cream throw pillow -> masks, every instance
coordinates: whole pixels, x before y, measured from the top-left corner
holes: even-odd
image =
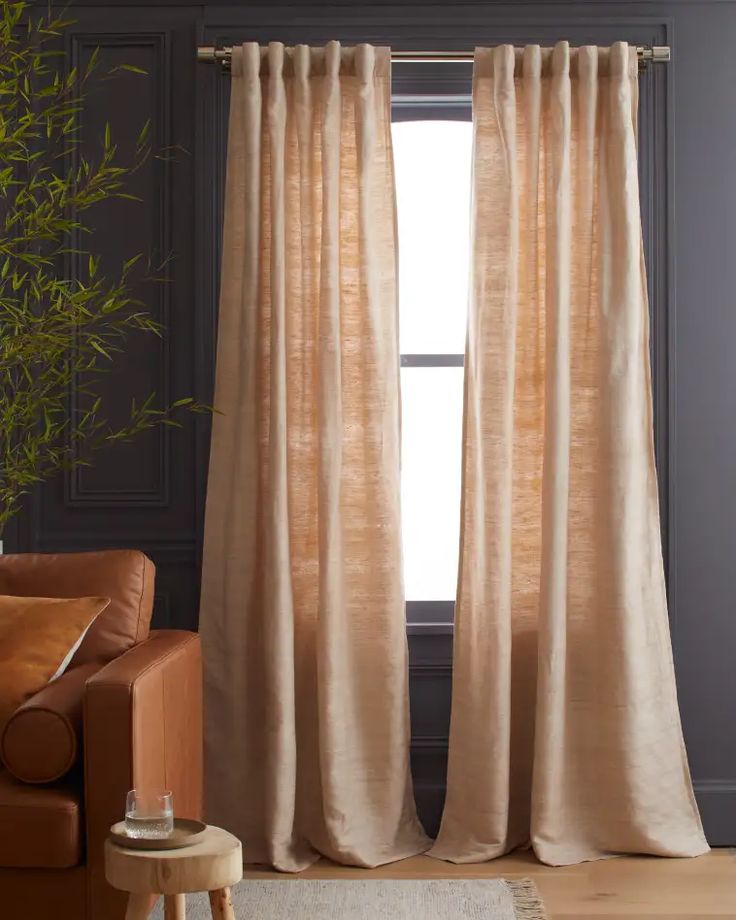
[[[0,735],[9,717],[22,703],[64,672],[87,631],[96,618],[110,603],[110,598],[92,597],[65,599],[22,597],[0,595]]]

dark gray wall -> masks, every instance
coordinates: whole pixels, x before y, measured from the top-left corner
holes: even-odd
[[[67,50],[81,59],[99,44],[104,63],[131,62],[147,70],[147,76],[127,75],[98,89],[85,117],[85,136],[92,145],[106,117],[120,139],[135,134],[144,118],[152,119],[156,144],[176,148],[169,159],[151,161],[138,179],[143,206],[104,205],[95,217],[98,246],[111,256],[144,247],[172,255],[169,285],[140,289],[145,300],[170,329],[164,343],[132,343],[124,371],[135,390],[210,398],[214,350],[219,232],[228,82],[214,67],[195,64],[195,44],[259,40],[319,42],[332,38],[388,43],[398,47],[466,47],[503,42],[609,43],[616,40],[672,45],[674,62],[651,70],[641,81],[640,151],[644,224],[651,300],[657,455],[675,658],[686,737],[698,797],[711,843],[736,844],[736,617],[736,432],[736,367],[732,356],[736,339],[736,258],[732,252],[736,235],[736,5],[715,0],[534,2],[496,3],[271,3],[107,2],[77,2]],[[208,421],[199,418],[180,431],[155,434],[36,495],[7,538],[8,548],[55,550],[130,545],[145,548],[158,565],[156,624],[195,627],[208,435]],[[410,625],[413,765],[422,814],[431,828],[435,823],[442,801],[450,686],[451,625],[440,609],[434,621]]]

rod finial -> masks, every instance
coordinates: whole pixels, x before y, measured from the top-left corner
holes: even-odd
[[[637,47],[637,52],[640,62],[647,63],[647,62],[666,63],[671,61],[671,48],[668,46],[651,45],[653,46],[641,46]]]
[[[671,62],[671,48],[668,46],[652,46],[652,60],[659,62]]]
[[[216,61],[216,50],[215,46],[198,46],[197,51],[197,60],[200,62],[212,62]]]
[[[232,49],[223,47],[209,46],[198,46],[197,51],[197,59],[199,62],[212,63],[220,63],[223,70],[229,70],[231,61]]]

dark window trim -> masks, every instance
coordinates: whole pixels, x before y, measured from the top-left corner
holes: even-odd
[[[397,122],[420,120],[472,121],[471,97],[465,94],[440,96],[415,94],[404,94],[394,93],[392,97],[391,109],[392,121]]]
[[[407,634],[412,635],[420,634],[425,635],[441,635],[451,633],[454,616],[455,601],[406,601],[406,614]]]
[[[401,354],[401,367],[464,367],[464,354],[436,354]]]

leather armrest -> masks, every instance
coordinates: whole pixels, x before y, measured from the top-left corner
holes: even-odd
[[[202,678],[200,641],[197,634],[183,631],[153,631],[148,639],[108,664],[87,682],[84,710],[85,786],[89,915],[94,920],[110,917],[125,904],[125,896],[109,887],[105,881],[103,845],[112,824],[124,818],[126,791],[136,788],[151,788],[173,792],[174,810],[176,817],[200,818],[202,803]]]

